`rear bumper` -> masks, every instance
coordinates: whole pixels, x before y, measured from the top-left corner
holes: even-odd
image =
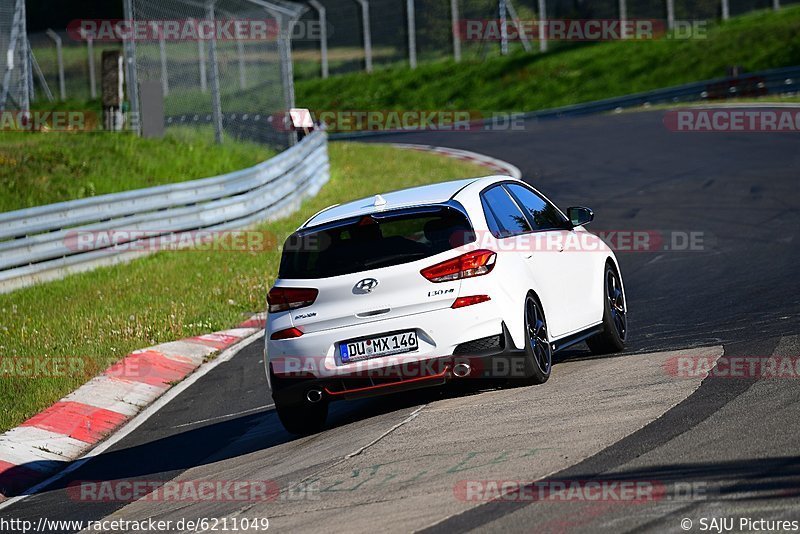
[[[364,318],[354,324],[311,332],[305,331],[301,337],[283,340],[267,340],[267,354],[276,369],[296,365],[298,359],[304,362],[313,359],[311,372],[318,376],[346,371],[352,364],[344,364],[339,360],[338,345],[344,341],[380,335],[385,333],[415,330],[419,341],[417,351],[402,355],[403,361],[420,361],[452,354],[459,344],[475,339],[500,334],[503,312],[495,301],[490,301],[457,309],[446,307],[425,312],[383,319]],[[380,367],[385,358],[378,358],[370,361],[372,366]],[[385,357],[387,365],[392,363],[392,357]]]
[[[515,348],[505,324],[500,322],[500,331],[493,334],[499,341],[493,346],[490,342],[476,343],[465,342],[453,348],[468,347],[479,348],[473,351],[453,354],[425,359],[361,369],[350,372],[340,372],[331,376],[316,376],[309,372],[275,373],[271,363],[269,372],[273,399],[277,402],[288,404],[306,403],[309,391],[320,392],[322,401],[350,400],[424,388],[442,386],[452,381],[467,381],[480,380],[488,382],[512,378],[521,378],[525,376],[525,351]]]

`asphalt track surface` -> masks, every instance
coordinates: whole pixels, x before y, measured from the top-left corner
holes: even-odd
[[[0,510],[0,519],[192,519],[204,517],[270,518],[270,530],[346,532],[368,530],[449,532],[470,530],[544,532],[682,532],[681,519],[691,519],[697,532],[702,517],[734,517],[737,532],[740,518],[800,520],[800,378],[678,377],[668,371],[671,357],[686,355],[708,357],[800,355],[800,234],[800,138],[797,134],[668,132],[659,111],[526,123],[523,131],[430,132],[379,137],[373,141],[429,144],[477,151],[512,162],[559,206],[588,205],[596,211],[592,230],[648,231],[661,236],[701,232],[701,250],[656,250],[618,253],[628,296],[631,339],[625,354],[597,359],[582,345],[560,356],[545,386],[480,390],[421,391],[333,406],[328,428],[318,435],[294,439],[277,422],[262,369],[260,340],[194,383],[127,437],[46,490]],[[84,502],[71,497],[66,487],[77,480],[274,480],[285,492],[272,502]],[[540,481],[652,481],[668,489],[665,498],[644,502],[567,500],[487,502],[485,494],[467,498],[458,490],[468,481],[507,480]]]

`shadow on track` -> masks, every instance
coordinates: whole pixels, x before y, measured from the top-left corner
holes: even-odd
[[[133,479],[155,482],[168,480],[188,469],[274,447],[300,438],[285,431],[272,408],[260,412],[234,417],[221,421],[192,423],[173,428],[166,436],[132,444],[122,447],[117,446],[96,456],[48,486],[46,492],[62,490],[81,481],[103,481]],[[332,403],[326,429],[331,429],[438,400],[479,394],[484,391],[519,386],[502,381],[484,380],[465,381],[449,382],[445,387],[401,392],[377,398]],[[55,474],[69,467],[74,462],[66,461],[42,460],[21,465],[4,472],[0,482],[0,492],[8,496],[27,495],[31,486],[42,479],[39,473],[46,472]],[[559,353],[554,360],[555,367],[561,362],[596,358],[586,349],[572,348]],[[257,428],[249,440],[241,438]]]
[[[628,501],[641,507],[669,504],[677,505],[676,517],[687,516],[686,508],[710,503],[770,501],[773,506],[776,501],[795,501],[800,495],[800,456],[783,456],[779,457],[752,458],[730,461],[666,464],[640,469],[623,470],[599,474],[595,472],[574,470],[567,476],[555,475],[524,487],[516,493],[520,495],[545,496],[540,499],[498,500],[486,502],[420,532],[427,534],[458,531],[465,525],[478,527],[532,505],[541,521],[537,526],[537,532],[561,532],[591,528],[598,530],[609,527],[607,523],[591,523],[611,513],[631,513],[623,501],[600,501],[583,499],[581,492],[570,493],[562,489],[574,484],[584,488],[588,482],[613,484],[619,482],[648,483],[655,488],[652,500]],[[661,516],[652,523],[662,526],[669,523],[665,521],[667,509],[650,514]],[[697,488],[696,493],[686,492],[686,487]],[[636,530],[645,530],[640,524]]]
[[[81,481],[103,481],[133,479],[151,482],[170,480],[185,470],[271,448],[292,441],[314,438],[300,438],[285,431],[272,408],[261,412],[240,416],[223,421],[200,423],[176,430],[168,436],[101,453],[48,486],[46,492],[62,490]],[[499,385],[480,382],[472,384],[451,384],[447,387],[398,393],[374,399],[367,399],[332,403],[326,430],[366,420],[370,418],[421,405],[440,399],[475,394],[487,389],[496,389]],[[7,495],[29,494],[27,488],[40,472],[61,472],[73,462],[44,460],[20,465],[5,472],[0,483],[0,490]],[[249,439],[241,438],[255,429],[259,430]]]

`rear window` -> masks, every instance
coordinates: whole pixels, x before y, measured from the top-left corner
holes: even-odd
[[[475,240],[475,235],[466,216],[458,210],[445,206],[390,212],[349,219],[320,227],[296,232],[285,243],[278,277],[285,279],[312,279],[343,275],[365,270],[402,264],[425,258],[460,246]]]

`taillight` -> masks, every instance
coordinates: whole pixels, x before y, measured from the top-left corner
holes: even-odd
[[[312,288],[273,287],[269,292],[267,298],[269,306],[268,311],[272,313],[296,309],[311,305],[316,299],[318,295],[318,289]]]
[[[293,327],[290,328],[274,332],[270,337],[271,340],[278,340],[296,338],[302,336],[303,332],[297,328]]]
[[[483,249],[470,252],[419,271],[425,278],[432,282],[445,282],[488,274],[493,269],[496,259],[496,253],[492,251]]]
[[[488,295],[473,295],[475,296],[460,297],[452,304],[451,308],[455,309],[473,305],[491,300]]]

